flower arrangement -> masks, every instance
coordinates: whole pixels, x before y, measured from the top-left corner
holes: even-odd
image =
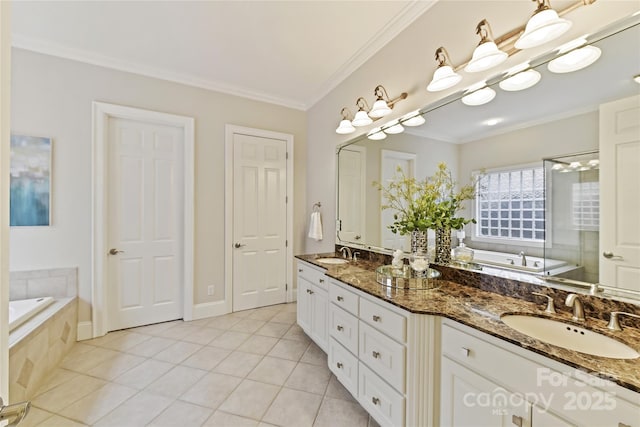
[[[435,174],[420,181],[412,177],[407,177],[399,167],[395,179],[386,186],[376,182],[373,183],[381,192],[386,202],[382,205],[382,209],[395,209],[394,222],[387,227],[394,233],[403,235],[416,231],[426,231],[430,229],[460,229],[468,223],[476,223],[475,219],[468,219],[456,214],[463,209],[462,202],[475,198],[476,181],[458,188],[458,184],[454,179],[445,162],[440,162]]]

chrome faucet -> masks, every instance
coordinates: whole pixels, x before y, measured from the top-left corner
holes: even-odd
[[[565,305],[569,307],[573,307],[573,315],[572,319],[575,321],[585,321],[585,317],[583,305],[582,303],[576,294],[571,293],[566,297]]]
[[[525,253],[526,252],[522,251],[518,254],[520,256],[522,260],[521,262],[521,266],[527,267],[527,262],[526,258]]]
[[[345,246],[344,246],[340,248],[340,252],[342,252],[343,256],[343,258],[350,259],[352,258],[352,253],[350,248]]]

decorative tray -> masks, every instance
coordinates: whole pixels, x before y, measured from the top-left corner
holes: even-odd
[[[423,290],[437,289],[439,285],[437,280],[441,275],[439,271],[431,268],[421,274],[416,272],[407,265],[400,269],[396,268],[391,265],[382,265],[376,269],[376,279],[379,284],[393,288]]]

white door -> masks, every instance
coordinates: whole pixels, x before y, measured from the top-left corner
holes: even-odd
[[[107,243],[110,249],[108,259],[108,331],[182,318],[182,282],[184,263],[183,232],[183,128],[118,118],[110,118],[108,126],[108,221]]]
[[[366,194],[365,182],[366,180],[366,157],[366,151],[365,147],[355,146],[341,149],[339,157],[339,178],[338,201],[340,225],[339,234],[340,240],[347,242],[366,242],[365,198]]]
[[[600,186],[601,190],[600,211],[600,282],[604,285],[612,286],[640,291],[640,95],[601,105],[600,110]]]
[[[233,248],[229,248],[233,253],[233,311],[237,311],[285,302],[286,298],[287,192],[287,140],[273,138],[233,133]]]
[[[408,177],[415,177],[415,163],[417,157],[415,153],[407,153],[388,150],[381,150],[381,183],[386,187],[392,182],[397,175],[399,168]],[[407,252],[410,252],[410,238],[406,235],[395,234],[390,231],[388,227],[394,221],[393,216],[395,212],[391,209],[381,210],[381,237],[382,247],[393,249],[401,249]],[[385,204],[386,200],[381,196],[381,205]]]

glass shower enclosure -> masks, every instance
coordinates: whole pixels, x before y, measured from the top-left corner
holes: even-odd
[[[600,219],[599,208],[599,151],[593,151],[558,157],[544,159],[545,188],[547,196],[545,200],[545,228],[546,234],[544,252],[544,260],[562,260],[565,264],[555,268],[545,265],[546,274],[572,280],[589,283],[599,283],[599,223]]]

